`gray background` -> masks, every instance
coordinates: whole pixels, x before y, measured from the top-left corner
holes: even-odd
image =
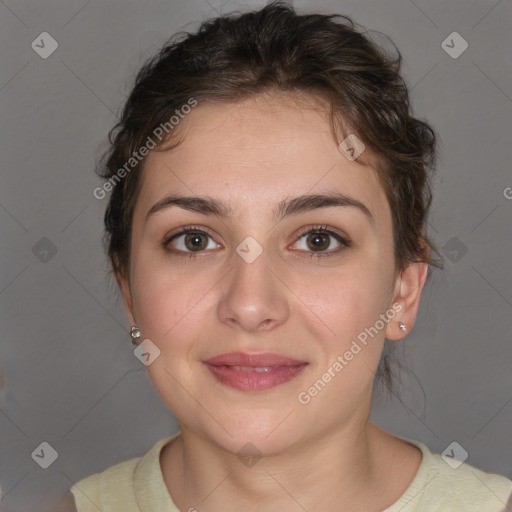
[[[0,365],[4,370],[6,386],[0,397],[0,483],[5,494],[2,511],[39,511],[76,481],[117,462],[144,454],[156,441],[177,431],[177,422],[157,395],[142,364],[134,357],[122,304],[106,274],[107,266],[101,245],[102,217],[106,201],[93,198],[92,190],[101,183],[93,172],[94,162],[141,62],[176,30],[195,30],[202,19],[233,10],[262,6],[267,2],[171,1],[46,1],[0,0],[0,114],[2,122],[1,153],[0,226],[2,238],[0,288],[1,312]],[[425,442],[433,451],[441,452],[454,440],[469,452],[468,464],[512,477],[511,417],[512,413],[512,276],[510,272],[512,197],[512,129],[512,2],[505,0],[467,0],[295,1],[298,10],[344,13],[369,29],[383,32],[393,39],[404,56],[403,72],[410,87],[415,114],[432,123],[441,138],[439,169],[430,224],[432,235],[446,258],[445,272],[435,271],[424,291],[418,323],[402,345],[406,362],[420,383],[406,373],[400,396],[375,401],[371,419],[392,433]],[[56,450],[59,458],[47,469],[42,469],[30,455],[44,441]],[[43,31],[49,32],[60,46],[45,60],[30,45]],[[453,59],[440,45],[455,30],[469,43],[467,51]]]

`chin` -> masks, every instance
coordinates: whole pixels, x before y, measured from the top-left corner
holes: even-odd
[[[231,421],[228,428],[229,434],[224,430],[214,427],[214,433],[209,428],[207,434],[217,444],[227,451],[240,456],[252,456],[256,457],[277,455],[289,449],[294,443],[298,433],[295,425],[291,422],[284,426],[283,419],[287,416],[274,413],[264,418],[252,418],[252,421],[247,418],[241,418],[237,421]]]

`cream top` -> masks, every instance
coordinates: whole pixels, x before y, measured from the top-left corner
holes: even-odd
[[[444,461],[440,454],[433,454],[425,444],[405,438],[400,438],[418,447],[422,451],[423,459],[412,482],[400,498],[383,512],[512,512],[512,481],[501,475],[485,472],[465,463],[454,469]],[[93,474],[79,481],[70,489],[75,498],[77,512],[168,512],[180,512],[173,502],[163,478],[159,457],[162,448],[180,434],[176,434],[158,441],[145,455],[118,463],[98,473]]]

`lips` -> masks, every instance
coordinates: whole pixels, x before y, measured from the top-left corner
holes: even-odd
[[[209,359],[204,362],[214,366],[235,366],[255,368],[258,367],[269,367],[273,368],[281,366],[291,366],[301,364],[306,362],[280,355],[271,353],[255,354],[251,354],[239,352],[234,352],[232,353],[222,354]]]
[[[239,352],[218,355],[202,362],[220,383],[242,391],[260,391],[269,389],[289,381],[299,374],[309,363],[273,353],[251,354]]]

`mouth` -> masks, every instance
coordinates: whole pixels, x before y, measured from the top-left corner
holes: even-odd
[[[285,383],[293,379],[308,366],[307,362],[294,359],[277,354],[250,354],[238,352],[220,355],[202,362],[219,383],[241,391],[264,391]]]

